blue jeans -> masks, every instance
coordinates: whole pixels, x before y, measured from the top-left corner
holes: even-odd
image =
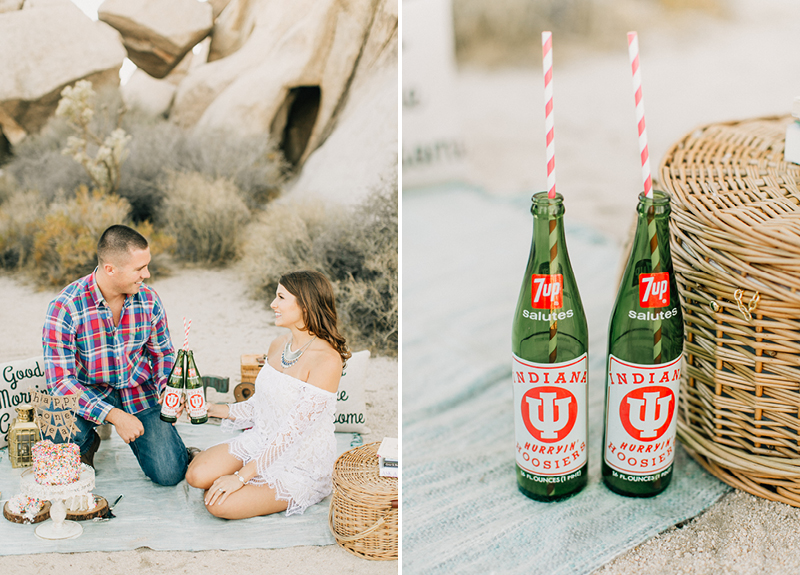
[[[160,405],[133,414],[143,423],[144,433],[129,445],[145,475],[157,484],[167,486],[175,485],[183,480],[188,466],[188,454],[184,443],[174,426],[160,419]],[[97,435],[95,428],[96,424],[77,415],[75,422],[80,431],[72,437],[72,441],[78,445],[82,454],[89,451]],[[121,401],[117,392],[108,395],[105,401],[115,407],[121,408]],[[59,443],[64,441],[59,433],[58,439],[53,441]]]

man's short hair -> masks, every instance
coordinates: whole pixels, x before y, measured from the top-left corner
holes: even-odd
[[[147,239],[141,234],[135,230],[125,225],[112,225],[103,232],[98,243],[97,250],[98,261],[100,265],[107,263],[116,256],[127,254],[134,250],[143,250],[149,247]]]

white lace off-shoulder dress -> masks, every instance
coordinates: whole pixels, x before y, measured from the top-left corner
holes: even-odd
[[[222,430],[227,431],[246,429],[243,433],[227,441],[229,452],[246,464],[253,460],[257,461],[257,474],[247,483],[257,485],[268,485],[276,491],[278,499],[288,501],[286,516],[301,512],[323,499],[332,492],[332,474],[336,456],[336,447],[334,421],[336,394],[322,389],[278,371],[267,363],[256,378],[254,394],[247,401],[229,404],[231,419],[223,419]]]

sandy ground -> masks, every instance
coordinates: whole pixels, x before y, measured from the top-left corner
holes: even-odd
[[[273,316],[263,304],[249,298],[236,269],[214,271],[190,269],[149,281],[160,295],[167,311],[173,340],[178,346],[183,340],[183,317],[193,319],[188,342],[194,351],[200,372],[205,375],[217,375],[230,378],[230,390],[226,395],[209,388],[208,399],[212,402],[234,401],[233,389],[240,381],[240,354],[265,352],[270,341],[284,330],[273,325]],[[275,550],[258,549],[240,551],[156,552],[144,547],[134,551],[0,556],[0,572],[57,573],[61,575],[103,573],[197,573],[200,567],[211,573],[240,573],[253,571],[290,574],[320,571],[361,575],[398,573],[398,561],[368,561],[352,555],[336,545],[324,546],[301,546]],[[0,363],[41,354],[41,328],[48,303],[58,290],[37,291],[19,278],[0,276],[0,298],[3,302],[0,336]],[[398,436],[398,361],[392,358],[378,357],[369,360],[365,383],[365,397],[370,433],[362,435],[365,443]]]
[[[719,121],[788,114],[794,96],[800,96],[800,2],[737,0],[725,3],[727,13],[722,17],[693,12],[650,14],[640,22],[631,14],[628,28],[639,32],[642,80],[653,174],[670,145],[698,126]],[[572,45],[560,51],[559,37],[554,36],[554,81],[555,138],[558,191],[564,195],[568,219],[584,222],[622,243],[629,232],[641,183],[634,106],[625,35],[621,32],[617,51]],[[681,528],[672,528],[616,559],[598,572],[607,575],[642,573],[776,573],[800,565],[800,510],[735,491]],[[463,66],[458,73],[455,104],[459,109],[470,162],[468,181],[499,195],[511,196],[546,189],[545,147],[540,60],[527,69],[485,69]],[[404,259],[404,267],[414,264]]]

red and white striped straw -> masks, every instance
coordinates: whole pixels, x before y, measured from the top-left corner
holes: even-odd
[[[191,326],[191,319],[187,320],[184,316],[183,320],[185,336],[184,341],[183,347],[184,351],[188,351],[188,339],[189,333]]]
[[[628,48],[631,65],[638,128],[639,142],[639,147],[645,196],[648,198],[653,198],[652,182],[649,159],[649,155],[646,131],[645,116],[642,91],[639,56],[638,36],[636,32],[628,32],[627,36],[628,40]]]
[[[547,177],[548,198],[554,199],[556,194],[555,167],[554,142],[553,92],[552,73],[553,58],[552,55],[552,33],[546,30],[542,35],[543,59],[544,83],[545,119],[546,141]]]

